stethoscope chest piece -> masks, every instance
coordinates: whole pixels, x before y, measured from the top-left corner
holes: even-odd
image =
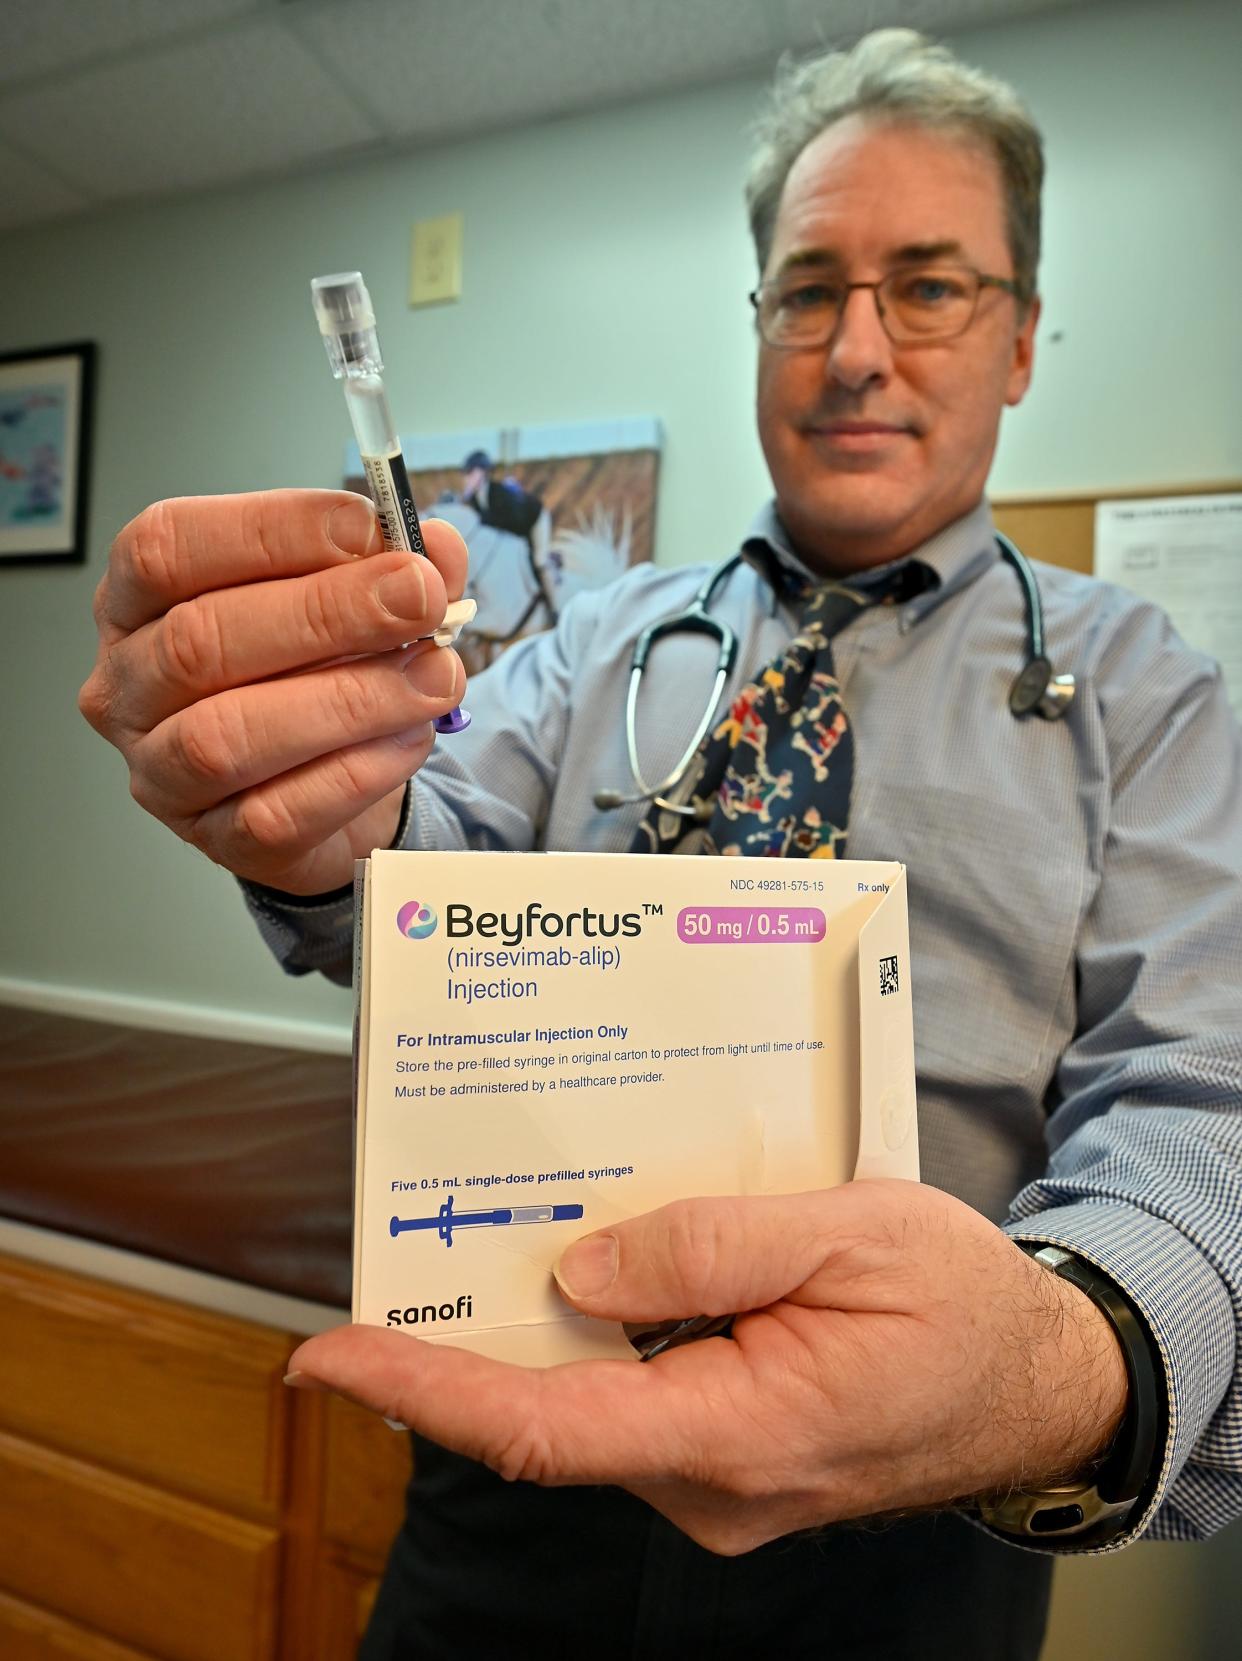
[[[1041,655],[1031,657],[1010,687],[1008,702],[1012,714],[1020,718],[1036,713],[1048,720],[1058,720],[1067,712],[1075,694],[1075,677],[1069,674],[1054,675],[1049,659]]]

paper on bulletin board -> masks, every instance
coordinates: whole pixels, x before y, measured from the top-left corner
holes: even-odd
[[[1095,575],[1129,588],[1164,608],[1186,641],[1220,662],[1233,709],[1242,717],[1242,493],[1218,494],[1099,502],[1095,515]]]

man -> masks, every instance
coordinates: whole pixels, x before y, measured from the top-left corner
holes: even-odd
[[[1007,692],[1025,653],[1022,596],[998,550],[982,495],[1002,410],[1027,390],[1037,315],[1039,140],[1011,93],[904,31],[884,31],[780,84],[748,189],[760,265],[758,422],[776,493],[712,603],[740,640],[732,707],[775,717],[764,666],[797,660],[819,692],[840,682],[855,761],[850,802],[792,804],[783,851],[899,858],[909,865],[924,1185],[860,1182],[824,1194],[682,1203],[576,1244],[556,1271],[565,1296],[584,1312],[646,1322],[737,1313],[730,1335],[684,1345],[641,1367],[594,1363],[534,1374],[377,1330],[346,1329],[309,1341],[292,1360],[293,1383],[337,1388],[421,1432],[411,1503],[362,1653],[369,1658],[480,1653],[1035,1658],[1043,1635],[1049,1556],[1014,1545],[1090,1550],[1150,1535],[1202,1537],[1242,1510],[1235,1335],[1242,1284],[1242,1058],[1235,979],[1242,913],[1238,738],[1214,667],[1182,645],[1151,607],[1070,573],[1040,570],[1048,636],[1079,684],[1063,720],[1015,719]],[[285,966],[347,978],[351,860],[374,846],[626,849],[687,844],[645,805],[597,807],[627,774],[621,713],[634,642],[646,625],[687,606],[705,572],[641,569],[570,606],[553,634],[518,646],[472,688],[472,732],[433,754],[427,722],[463,693],[452,654],[399,643],[431,627],[464,580],[460,545],[428,526],[429,562],[383,553],[366,509],[329,492],[151,508],[120,535],[99,599],[102,658],[82,697],[88,716],[128,754],[137,799],[237,874]],[[637,725],[644,774],[663,779],[684,747],[682,718],[710,683],[713,643],[683,636],[652,652]],[[741,746],[707,779],[715,738],[677,788],[706,800],[708,850],[758,835],[724,788]],[[829,639],[817,608],[846,592],[855,612]]]
[[[476,510],[482,523],[530,539],[543,508],[540,499],[511,480],[496,481],[493,477],[493,463],[485,451],[475,449],[465,458],[462,469],[462,500]]]
[[[468,597],[476,598],[480,617],[470,633],[467,660],[479,669],[492,661],[496,654],[522,636],[554,624],[558,614],[550,568],[551,516],[540,498],[513,481],[493,478],[494,464],[486,451],[475,449],[463,461],[460,500],[471,513],[459,518],[451,507],[445,512],[466,537],[470,558]]]

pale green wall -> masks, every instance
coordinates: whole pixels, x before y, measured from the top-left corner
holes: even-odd
[[[657,557],[670,561],[723,555],[763,492],[764,477],[749,418],[752,351],[743,296],[752,279],[737,192],[756,84],[737,84],[321,176],[118,212],[8,235],[0,248],[0,351],[89,337],[101,346],[89,568],[0,571],[0,718],[6,785],[0,841],[0,976],[344,1026],[346,999],[328,986],[280,977],[258,943],[226,878],[131,805],[121,762],[78,718],[73,698],[94,654],[89,601],[111,534],[146,502],[165,495],[335,481],[348,431],[311,322],[306,282],[320,271],[361,265],[378,305],[399,424],[407,432],[655,413],[666,425]],[[961,51],[1016,81],[1044,124],[1049,146],[1045,335],[1034,393],[1010,423],[993,480],[996,490],[1052,490],[1222,478],[1242,470],[1242,418],[1232,306],[1239,248],[1236,178],[1242,135],[1234,75],[1242,54],[1242,14],[1226,4],[1193,3],[1171,8],[1120,4],[1054,14],[961,37]],[[457,209],[465,214],[465,294],[459,306],[412,313],[403,304],[410,222]]]

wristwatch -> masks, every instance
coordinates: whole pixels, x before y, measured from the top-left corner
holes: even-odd
[[[1087,1261],[1058,1246],[1016,1241],[1035,1261],[1083,1291],[1109,1320],[1123,1350],[1129,1388],[1126,1412],[1116,1436],[1094,1471],[1080,1481],[1055,1485],[1041,1491],[1021,1491],[975,1504],[976,1515],[992,1529],[1016,1539],[1048,1544],[1064,1541],[1079,1547],[1103,1545],[1122,1535],[1144,1508],[1159,1473],[1156,1460],[1163,1449],[1168,1416],[1162,1365],[1146,1322],[1113,1281]]]

